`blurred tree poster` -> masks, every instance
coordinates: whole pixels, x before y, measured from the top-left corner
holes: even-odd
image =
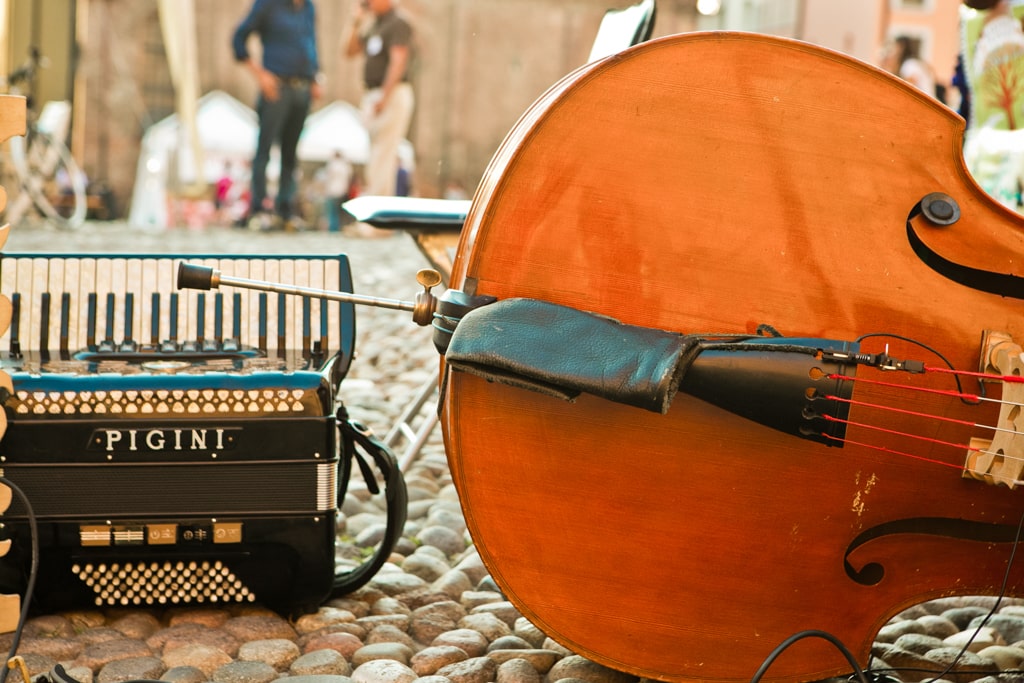
[[[968,4],[991,5],[989,9],[980,10],[961,6],[961,19],[964,70],[970,93],[971,106],[964,155],[973,176],[988,193],[1010,208],[1021,209],[1021,189],[1024,176],[1024,25],[1024,0],[999,0],[995,3],[977,2]]]

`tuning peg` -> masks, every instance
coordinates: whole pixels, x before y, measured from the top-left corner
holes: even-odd
[[[441,283],[442,279],[440,273],[433,269],[423,269],[418,271],[416,276],[417,282],[425,289],[416,295],[413,311],[413,321],[420,326],[426,326],[431,324],[437,304],[437,298],[431,293],[431,289]]]
[[[419,270],[416,276],[417,282],[428,291],[433,287],[441,283],[442,279],[440,273],[436,270],[427,268]]]

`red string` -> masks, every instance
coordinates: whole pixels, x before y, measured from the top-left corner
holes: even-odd
[[[959,448],[981,452],[982,449],[952,442],[937,439],[930,437],[895,430],[878,426],[846,420],[829,415],[823,413],[822,417],[827,421],[838,422],[848,425],[869,429],[903,437],[916,439],[938,445]]]
[[[830,379],[864,383],[900,389],[908,389],[916,391],[960,398],[965,398],[977,401],[990,400],[977,395],[954,391],[912,386],[907,385],[860,378],[856,378],[833,373],[826,376]]]
[[[962,420],[945,416],[942,416],[899,408],[850,399],[832,395],[825,395],[824,399],[847,403],[847,404],[861,406],[887,411],[895,412],[912,416],[949,422],[974,427],[978,427],[990,429],[997,429],[994,427],[988,427],[966,420]]]
[[[925,366],[925,370],[929,372],[935,372],[995,380],[1010,383],[1024,383],[1024,377],[1015,375],[997,375],[989,373],[979,372],[973,371],[957,370],[939,366]]]
[[[850,440],[845,438],[841,438],[822,433],[821,435],[831,440],[868,448],[933,464],[954,468],[962,472],[967,469],[963,466],[908,453],[885,447]]]
[[[827,378],[844,381],[857,382],[905,390],[909,390],[976,401],[995,401],[978,395],[957,391],[945,390],[853,377],[832,373]],[[940,445],[984,453],[984,449],[963,445],[867,424],[858,423],[827,415],[821,415],[828,421],[838,422],[899,436],[916,439]],[[975,427],[998,429],[963,420],[838,397],[829,395],[827,399],[919,417],[944,421]],[[829,440],[860,446],[929,463],[954,468],[964,472],[967,468],[963,465],[958,465],[885,447],[851,440],[822,433]],[[954,370],[943,367],[925,366],[926,371],[983,378],[1014,383],[1024,383],[1024,377],[1016,376],[999,376],[987,373]]]

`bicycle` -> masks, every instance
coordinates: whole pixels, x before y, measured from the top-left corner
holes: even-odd
[[[21,190],[9,201],[6,211],[7,222],[13,225],[19,222],[32,210],[62,229],[77,230],[84,224],[87,211],[86,176],[72,156],[65,142],[70,127],[71,107],[68,101],[48,101],[40,112],[35,111],[33,95],[37,70],[46,64],[37,47],[32,47],[25,63],[7,76],[7,83],[11,94],[25,94],[27,112],[26,135],[12,137],[8,143],[8,155],[13,176],[4,187],[16,186]]]

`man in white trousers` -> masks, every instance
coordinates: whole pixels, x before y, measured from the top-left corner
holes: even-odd
[[[366,195],[395,195],[399,165],[398,151],[400,142],[407,136],[414,108],[414,93],[409,80],[409,69],[413,56],[413,30],[408,21],[397,11],[397,0],[363,0],[357,3],[348,39],[344,43],[346,56],[351,57],[361,54],[365,55],[364,76],[365,93],[360,107],[370,136],[370,156],[364,172],[365,187],[362,193]]]

